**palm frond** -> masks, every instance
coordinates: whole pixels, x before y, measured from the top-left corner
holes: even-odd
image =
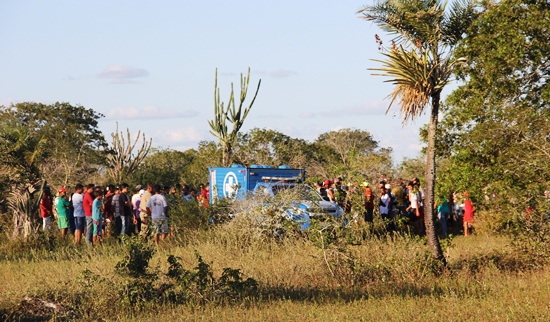
[[[423,54],[419,54],[414,50],[406,50],[401,46],[395,48],[389,53],[382,54],[388,59],[384,60],[373,60],[382,63],[383,67],[371,69],[383,72],[384,73],[372,75],[390,77],[387,81],[395,85],[393,92],[388,96],[391,100],[386,114],[397,99],[404,124],[409,120],[413,120],[422,114],[424,108],[429,102],[433,88],[432,71],[430,68],[428,51]]]
[[[438,32],[439,27],[444,18],[445,6],[437,0],[406,0],[404,1],[387,0],[383,1],[379,1],[373,5],[365,7],[357,12],[366,20],[374,22],[383,30],[392,35],[396,35],[395,41],[399,44],[406,42],[416,46],[419,42],[422,44],[428,44],[438,40],[440,32]]]
[[[443,23],[442,34],[443,34],[442,41],[449,46],[454,46],[463,38],[468,29],[479,14],[476,3],[472,0],[456,0],[452,2],[450,10],[445,15]]]

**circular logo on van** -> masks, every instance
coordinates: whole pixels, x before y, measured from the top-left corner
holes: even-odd
[[[239,186],[238,180],[236,174],[233,172],[228,172],[225,177],[224,179],[223,186],[223,196],[227,198],[234,199],[237,197],[237,194]]]

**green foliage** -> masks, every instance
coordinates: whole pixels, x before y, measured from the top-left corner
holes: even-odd
[[[192,188],[198,188],[199,184],[205,184],[208,180],[208,174],[206,169],[211,166],[219,165],[221,162],[219,150],[214,142],[200,141],[197,149],[190,149],[182,152],[170,149],[152,149],[152,153],[147,156],[139,166],[137,170],[129,176],[128,181],[134,184],[160,183],[164,185],[175,186],[179,184],[187,184]]]
[[[381,173],[389,173],[391,170],[392,159],[391,158],[391,149],[379,147],[378,142],[374,140],[370,132],[362,130],[345,128],[340,130],[327,132],[320,135],[311,146],[314,158],[313,163],[308,169],[308,175],[316,175],[325,178],[341,177],[348,181],[353,181],[362,182],[366,178],[378,177]]]
[[[532,1],[509,0],[487,4],[479,18],[469,31],[464,43],[457,48],[456,56],[466,57],[467,62],[458,70],[457,77],[465,82],[450,95],[444,108],[444,116],[441,127],[440,157],[449,159],[447,165],[443,167],[439,178],[441,183],[456,191],[468,189],[471,195],[478,197],[478,207],[502,215],[494,222],[505,222],[509,220],[509,214],[522,211],[523,205],[520,201],[525,197],[541,195],[548,187],[550,168],[548,164],[550,128],[550,115],[548,111],[548,82],[550,75],[547,58],[550,54],[550,46],[547,40],[547,31],[550,26],[550,7],[547,1]]]
[[[6,130],[0,131],[4,137],[11,145],[0,144],[0,147],[9,149],[0,153],[5,159],[0,157],[2,164],[10,166],[9,162],[21,163],[27,173],[42,177],[55,186],[62,186],[73,185],[78,181],[97,172],[98,167],[104,164],[104,152],[107,146],[102,133],[98,128],[98,121],[103,115],[79,105],[74,106],[68,103],[57,102],[49,105],[40,103],[28,102],[23,102],[6,107],[0,106],[0,127]]]
[[[150,260],[155,252],[154,248],[151,244],[147,244],[143,239],[138,236],[128,237],[125,236],[123,240],[126,253],[125,257],[117,263],[115,269],[117,273],[135,278],[146,276]]]
[[[129,181],[137,184],[158,183],[162,183],[163,185],[174,186],[177,184],[186,183],[184,174],[187,167],[193,162],[195,151],[193,150],[188,150],[184,152],[175,150],[158,148],[159,149],[152,149],[151,152],[143,161],[139,166],[135,173],[131,174]]]
[[[266,129],[253,128],[249,132],[239,135],[234,148],[234,162],[240,164],[247,166],[255,164],[269,165],[275,167],[282,165],[288,165],[294,168],[304,168],[309,165],[313,155],[308,143],[302,139],[291,138],[291,137],[274,130]]]
[[[513,237],[512,244],[522,255],[526,257],[526,261],[535,266],[543,266],[549,263],[550,253],[550,199],[538,197],[540,198],[534,198],[523,203],[524,207],[522,212],[514,213],[513,228],[511,232]]]
[[[13,225],[13,237],[17,237],[22,236],[26,238],[37,232],[37,231],[40,226],[40,204],[46,182],[44,181],[39,189],[37,183],[28,183],[15,185],[12,190],[7,200],[9,210],[10,210],[13,215],[14,220]]]
[[[0,259],[3,260],[22,260],[20,259],[31,260],[36,259],[35,254],[42,252],[52,252],[57,251],[60,247],[61,242],[59,239],[58,235],[50,231],[39,230],[25,238],[10,239],[0,244]]]
[[[127,248],[129,255],[133,259],[131,264],[125,259],[116,265],[115,269],[118,273],[123,267],[129,279],[125,280],[118,286],[119,300],[121,304],[133,306],[145,302],[170,303],[178,304],[185,303],[190,303],[194,305],[203,305],[207,303],[222,303],[234,301],[245,296],[251,296],[257,288],[257,282],[251,278],[244,280],[240,269],[224,268],[220,278],[215,278],[211,265],[205,262],[199,253],[195,251],[195,256],[198,262],[196,267],[192,270],[186,270],[181,264],[178,257],[169,254],[167,259],[169,266],[167,273],[162,273],[157,267],[156,272],[148,272],[147,268],[149,259],[150,249],[144,245],[130,242],[133,246]]]
[[[385,60],[375,60],[383,65],[373,69],[382,73],[377,76],[389,77],[388,81],[394,84],[393,90],[389,96],[391,100],[389,108],[397,100],[404,123],[409,120],[413,120],[424,112],[426,106],[431,102],[428,138],[425,190],[425,205],[426,231],[431,249],[435,258],[444,259],[434,228],[433,219],[431,215],[434,203],[436,172],[436,140],[441,92],[448,83],[456,65],[461,63],[463,59],[454,55],[454,48],[464,37],[469,27],[477,17],[475,1],[456,1],[449,11],[444,3],[436,0],[416,1],[396,0],[383,0],[362,9],[358,12],[368,21],[373,21],[388,33],[397,35],[396,39],[392,40],[391,47],[383,53]],[[377,34],[376,41],[382,50],[382,41]]]
[[[229,205],[227,200],[221,201],[206,208],[195,199],[189,200],[178,199],[170,201],[170,223],[171,231],[177,240],[186,243],[188,242],[194,232],[209,230],[213,224],[221,224],[226,222],[230,219],[229,214]]]

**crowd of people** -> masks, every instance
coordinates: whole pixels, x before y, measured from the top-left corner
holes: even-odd
[[[416,233],[420,234],[425,231],[424,222],[424,199],[425,193],[417,177],[406,183],[402,180],[398,180],[392,185],[387,179],[381,179],[375,189],[376,193],[368,182],[356,183],[351,183],[346,186],[342,182],[342,178],[336,178],[332,181],[328,180],[314,184],[318,193],[325,200],[337,203],[343,208],[346,214],[362,215],[365,223],[372,223],[374,219],[374,209],[378,206],[379,214],[386,224],[386,229],[391,232],[396,228],[396,218],[406,218],[408,223],[413,227]],[[448,237],[448,220],[456,221],[460,219],[463,223],[463,232],[466,237],[472,232],[475,211],[468,192],[465,191],[459,195],[463,203],[458,202],[458,195],[452,192],[447,196],[436,196],[434,206],[441,228],[443,237]]]
[[[105,188],[92,184],[85,185],[77,184],[71,194],[63,187],[59,188],[54,198],[50,189],[46,188],[41,198],[40,207],[44,230],[50,229],[53,219],[57,219],[57,225],[63,239],[70,232],[74,237],[75,244],[80,244],[83,237],[88,244],[101,244],[101,240],[109,231],[116,236],[135,234],[147,239],[151,236],[155,243],[166,237],[169,232],[168,220],[169,204],[175,200],[196,201],[203,207],[208,207],[210,194],[208,185],[200,185],[198,192],[185,185],[176,187],[148,184],[143,187],[139,185],[134,188],[131,196],[129,184],[124,183],[119,186],[109,185]],[[406,183],[402,180],[395,181],[393,185],[383,178],[378,182],[377,187],[373,187],[367,182],[344,185],[341,178],[316,183],[315,187],[320,196],[325,200],[337,203],[343,209],[345,214],[350,215],[355,219],[360,215],[366,223],[373,223],[376,207],[389,232],[396,230],[396,218],[405,218],[418,234],[424,233],[424,191],[417,177]],[[457,195],[453,193],[448,196],[437,196],[434,207],[440,223],[443,237],[448,236],[448,221],[452,218],[462,220],[464,233],[467,237],[472,230],[474,218],[474,208],[466,191],[461,194],[462,204],[457,202]]]
[[[175,198],[187,201],[195,200],[204,207],[208,207],[209,197],[209,191],[208,186],[200,184],[198,193],[187,185],[176,187],[148,184],[144,188],[140,185],[135,187],[131,197],[129,184],[124,183],[119,186],[109,185],[105,188],[92,184],[84,185],[76,184],[73,192],[69,195],[67,189],[62,187],[57,190],[57,195],[53,196],[50,188],[45,188],[40,203],[40,211],[44,230],[49,230],[55,217],[62,238],[66,237],[69,232],[74,235],[75,244],[80,245],[83,237],[87,244],[96,245],[101,244],[102,237],[112,231],[115,236],[121,236],[135,234],[147,239],[152,235],[154,242],[158,243],[159,239],[164,239],[169,232],[168,220],[169,210],[169,203],[173,202]]]

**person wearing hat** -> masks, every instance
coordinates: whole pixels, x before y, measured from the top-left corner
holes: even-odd
[[[61,233],[61,237],[64,238],[66,235],[69,225],[67,214],[68,214],[68,210],[71,206],[71,204],[66,198],[66,194],[67,192],[65,188],[62,187],[58,189],[58,196],[56,199],[55,203],[58,215],[58,227]]]
[[[323,188],[325,189],[328,199],[332,202],[336,202],[333,189],[332,188],[333,185],[331,181],[329,180],[325,180],[323,183]]]
[[[365,206],[364,218],[365,222],[373,223],[374,200],[374,196],[371,188],[370,187],[368,182],[363,182],[361,185],[364,195],[364,208]]]

